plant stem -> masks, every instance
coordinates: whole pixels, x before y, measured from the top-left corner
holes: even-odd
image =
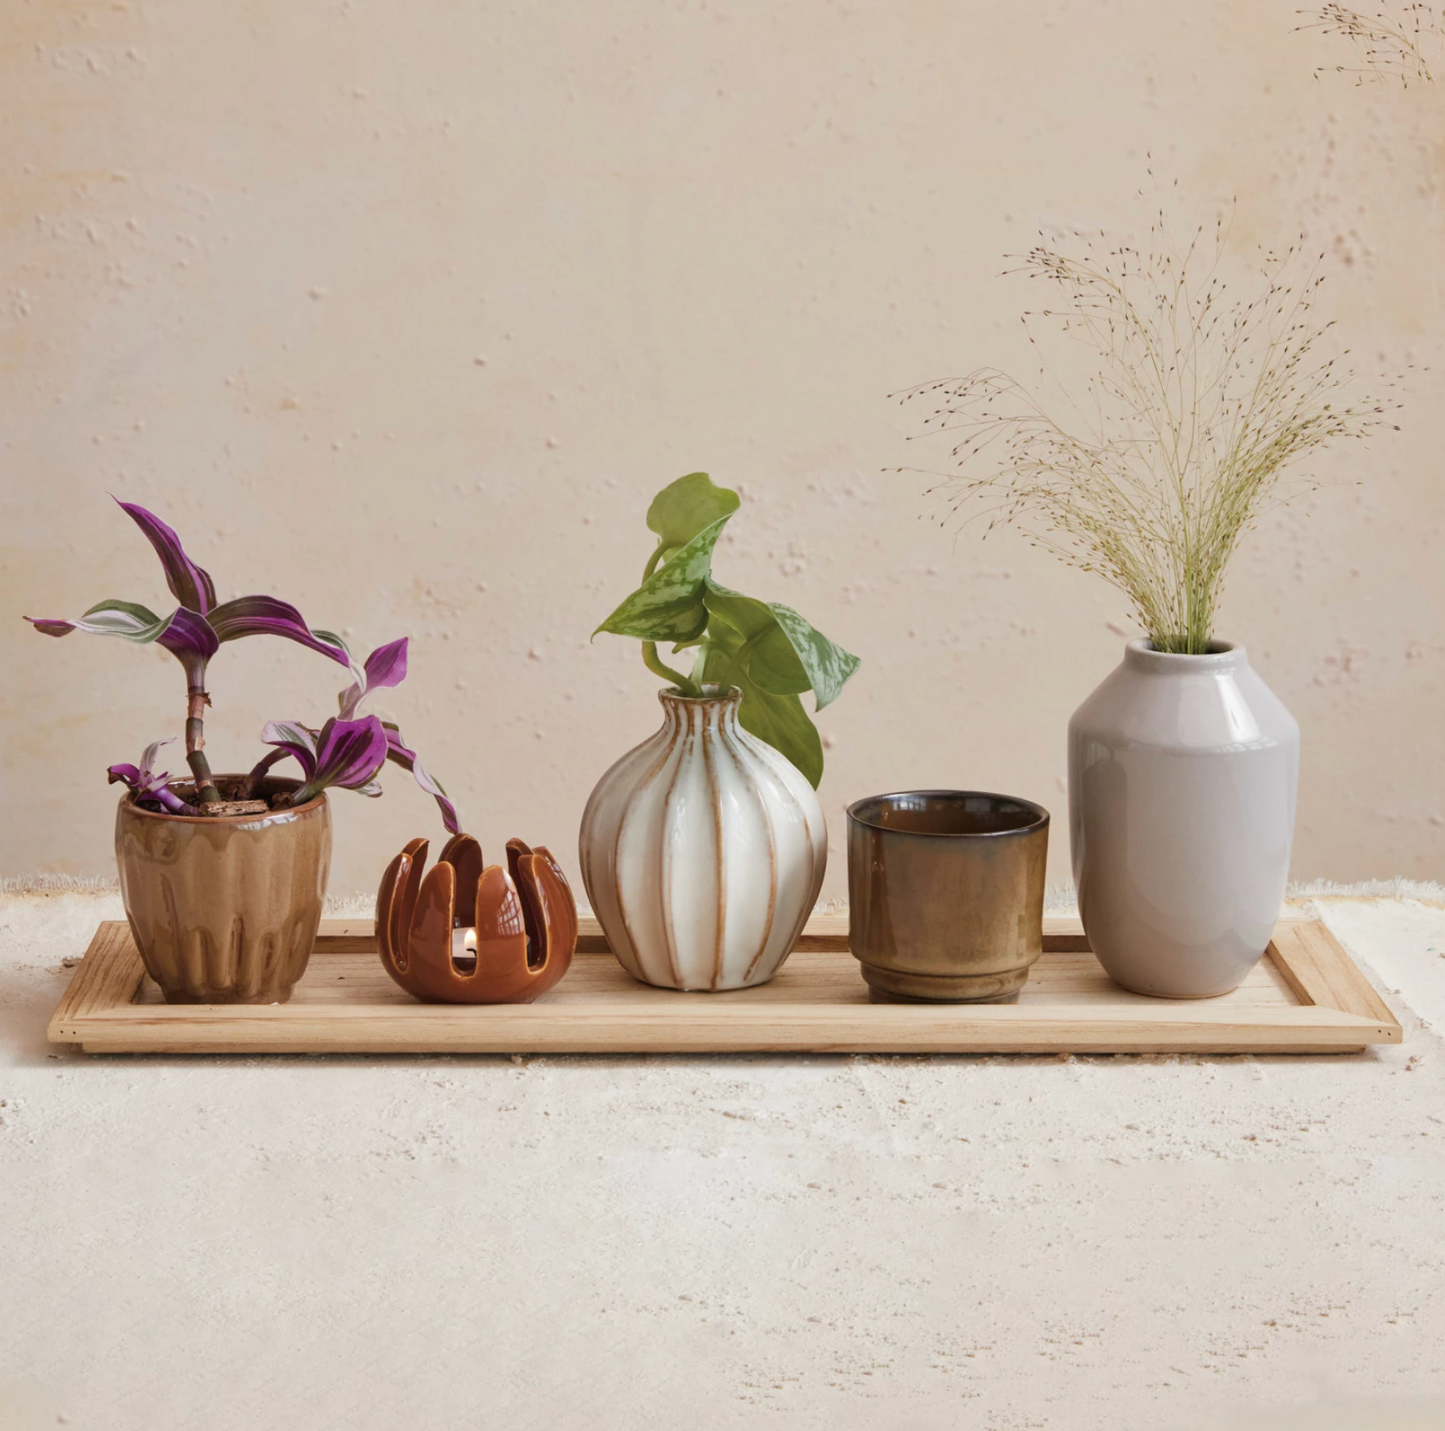
[[[702,691],[691,678],[668,666],[660,657],[655,642],[643,641],[642,646],[644,663],[651,672],[673,683],[684,697],[699,698]]]
[[[284,749],[277,749],[270,752],[259,761],[248,774],[244,782],[238,798],[244,800],[253,798],[256,786],[273,766],[293,753]]]
[[[203,689],[191,688],[188,693],[188,705],[185,732],[187,762],[196,781],[196,797],[199,804],[217,803],[221,798],[204,752],[203,720],[205,708],[210,703],[208,694]]]
[[[152,792],[151,799],[155,800],[166,812],[173,814],[193,817],[199,815],[201,811],[183,800],[167,787],[162,787]]]
[[[700,687],[692,679],[668,666],[661,658],[655,642],[643,641],[642,649],[644,663],[650,671],[675,685],[683,696],[693,698],[701,697]],[[658,545],[650,555],[644,569],[643,578],[644,583],[653,575],[666,551],[660,540]]]
[[[734,673],[743,663],[757,644],[766,633],[765,629],[756,632],[742,643],[734,653],[728,664],[724,677],[720,684],[725,691],[735,684],[732,679]]]

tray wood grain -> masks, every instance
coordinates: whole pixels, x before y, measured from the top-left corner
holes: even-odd
[[[532,1005],[464,1006],[417,1003],[392,982],[381,966],[371,920],[324,920],[307,972],[287,1004],[263,1006],[167,1005],[144,969],[126,923],[102,923],[49,1024],[49,1039],[96,1053],[687,1053],[720,1052],[923,1053],[1314,1053],[1358,1051],[1370,1044],[1401,1042],[1401,1028],[1377,993],[1322,923],[1286,920],[1278,926],[1268,952],[1236,992],[1210,1000],[1171,1001],[1128,993],[1105,976],[1076,921],[1045,920],[1044,952],[1016,1003],[988,1005],[873,1004],[848,949],[847,915],[815,915],[778,977],[758,989],[720,993],[680,993],[636,984],[614,960],[595,920],[584,919],[577,957],[563,983]]]

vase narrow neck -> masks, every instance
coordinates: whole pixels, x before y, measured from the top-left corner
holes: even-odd
[[[1227,642],[1212,642],[1208,651],[1199,655],[1159,651],[1146,638],[1127,643],[1124,663],[1129,669],[1152,675],[1187,675],[1210,674],[1237,670],[1248,666],[1247,652],[1244,647]]]
[[[659,691],[659,700],[663,707],[666,730],[675,735],[693,734],[698,735],[730,733],[736,730],[738,710],[741,702],[741,692],[734,687],[723,693],[715,686],[703,686],[704,695],[700,698],[684,697],[674,687]]]

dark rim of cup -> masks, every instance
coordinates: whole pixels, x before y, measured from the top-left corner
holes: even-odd
[[[1048,826],[1050,818],[1048,810],[1023,798],[991,792],[964,790],[931,789],[893,792],[862,798],[846,808],[848,819],[864,826],[888,834],[928,838],[955,839],[997,839],[1033,834]],[[889,802],[929,797],[952,803],[968,799],[981,799],[1015,807],[1033,816],[1027,823],[1013,828],[988,831],[957,831],[909,830],[881,823],[875,817],[878,810]]]

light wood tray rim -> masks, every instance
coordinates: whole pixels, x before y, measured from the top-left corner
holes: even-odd
[[[1290,917],[1278,923],[1250,1003],[1234,998],[1175,1001],[1137,996],[1112,985],[1092,961],[1077,920],[1048,919],[1041,968],[1084,989],[1052,1005],[1044,993],[1012,1005],[869,1003],[856,965],[847,956],[847,915],[814,915],[789,965],[773,984],[722,995],[661,990],[633,983],[612,960],[596,922],[584,918],[576,968],[551,995],[531,1005],[469,1006],[398,1001],[377,962],[371,920],[324,920],[308,975],[327,972],[327,958],[348,957],[359,979],[337,1002],[300,1001],[266,1006],[180,1005],[137,1001],[147,981],[126,923],[102,922],[48,1025],[51,1042],[78,1044],[88,1052],[207,1053],[1019,1053],[1312,1053],[1358,1051],[1371,1044],[1402,1042],[1402,1028],[1367,979],[1321,921]],[[388,1001],[365,1002],[367,982],[386,991]],[[603,985],[603,997],[579,988]]]

